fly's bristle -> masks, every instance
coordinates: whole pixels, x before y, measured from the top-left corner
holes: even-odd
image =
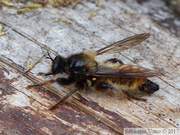
[[[89,56],[89,57],[94,59],[94,58],[97,54],[97,52],[86,50],[84,50],[83,53],[84,54],[88,56]]]
[[[122,78],[118,79],[115,83],[121,87],[124,88],[132,90],[138,89],[138,88],[142,83],[146,81],[146,79],[144,78],[127,78],[123,79]]]

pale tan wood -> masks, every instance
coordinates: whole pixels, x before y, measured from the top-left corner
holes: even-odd
[[[11,130],[2,125],[0,131],[8,133],[18,132],[20,134],[27,134],[27,127],[30,133],[35,134],[57,134],[61,133],[86,134],[122,134],[125,127],[160,128],[180,128],[180,83],[179,85],[180,77],[179,67],[180,59],[180,42],[177,33],[159,25],[146,13],[151,12],[150,8],[151,4],[146,3],[143,7],[136,3],[130,5],[117,0],[113,1],[104,1],[103,6],[99,7],[94,3],[87,1],[83,1],[74,8],[68,7],[60,8],[46,7],[20,14],[16,13],[17,9],[4,7],[0,13],[0,23],[3,23],[5,35],[0,37],[0,67],[1,87],[0,91],[2,96],[1,101],[1,122],[8,123],[12,122],[14,126],[19,121],[18,127]],[[47,110],[51,105],[57,102],[59,98],[52,93],[55,93],[62,97],[69,91],[55,84],[50,87],[27,90],[26,86],[31,84],[43,82],[51,77],[45,77],[37,76],[37,72],[49,72],[51,62],[45,58],[41,61],[28,73],[24,73],[27,61],[32,62],[36,61],[44,54],[48,51],[55,55],[59,53],[64,56],[79,52],[85,49],[89,49],[96,50],[116,41],[123,39],[130,36],[144,32],[152,34],[148,40],[133,48],[125,51],[120,54],[103,55],[102,57],[98,57],[98,60],[106,59],[112,57],[117,57],[123,60],[124,63],[137,65],[152,69],[158,70],[161,74],[161,76],[151,79],[160,85],[160,90],[150,96],[145,96],[148,102],[144,103],[139,101],[130,101],[119,96],[106,94],[94,93],[94,91],[79,93],[68,99],[65,104],[58,108],[54,113]],[[76,22],[72,25],[54,21],[59,17]],[[92,11],[98,14],[88,21],[88,13]],[[161,10],[163,18],[173,17],[170,12],[166,14]],[[3,118],[8,116],[10,116],[9,120]],[[37,121],[41,123],[38,127]],[[159,4],[164,5],[160,2],[156,2]]]

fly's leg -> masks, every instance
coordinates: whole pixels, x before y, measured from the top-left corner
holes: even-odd
[[[51,80],[47,81],[43,83],[34,85],[29,85],[27,88],[29,89],[34,87],[43,86],[47,86],[51,84],[56,82],[61,85],[69,85],[75,82],[74,81],[74,80],[70,78],[57,78],[59,79]],[[54,110],[57,106],[61,104],[69,97],[77,91],[83,88],[84,84],[83,86],[83,83],[79,83],[81,82],[77,83],[76,82],[77,88],[71,91],[59,101],[54,105],[53,106],[48,109],[50,110]]]
[[[46,76],[53,75],[53,73],[51,72],[46,73],[40,72],[36,75],[40,76],[44,76],[42,75]]]
[[[73,83],[74,81],[72,79],[68,78],[58,78],[54,80],[52,79],[53,80],[49,80],[45,82],[40,84],[32,85],[27,86],[27,89],[30,89],[34,87],[43,86],[49,86],[51,84],[56,82],[61,85],[69,85]]]
[[[128,99],[132,99],[146,102],[146,99],[136,97],[132,95],[131,95],[125,91],[123,90],[121,90],[105,82],[100,82],[96,84],[95,84],[94,88],[95,86],[95,90],[99,91],[103,91],[109,89],[111,89],[116,90],[121,92],[121,96],[122,95]]]
[[[72,95],[77,91],[84,88],[84,82],[82,81],[78,81],[77,83],[76,81],[76,85],[77,89],[76,87],[75,89],[71,91],[59,101],[54,105],[53,106],[49,108],[49,110],[53,110],[59,105],[63,103],[66,99]]]
[[[146,102],[147,100],[143,98],[139,98],[129,94],[130,93],[124,92],[126,91],[121,90],[121,94],[125,97],[130,100],[132,99],[141,101]]]
[[[43,76],[41,75],[47,76],[55,74],[51,71],[52,72],[44,73],[40,72],[36,75]],[[51,56],[49,52],[47,52],[48,56],[46,56],[46,58],[51,60],[54,65],[55,60],[54,62],[54,60]]]
[[[48,109],[50,110],[54,110],[57,106],[61,104],[69,97],[74,94],[74,93],[80,89],[82,88],[79,87],[71,91],[59,101],[54,105]]]

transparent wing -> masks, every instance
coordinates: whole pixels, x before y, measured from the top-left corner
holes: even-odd
[[[156,71],[141,67],[130,65],[121,65],[117,68],[110,68],[102,66],[97,68],[96,71],[92,72],[88,72],[87,75],[98,76],[107,77],[111,77],[128,78],[145,78],[157,76],[159,74]]]
[[[116,42],[112,44],[110,44],[110,45],[96,51],[97,53],[97,55],[99,55],[103,53],[113,53],[120,52],[124,50],[128,49],[138,44],[147,39],[150,35],[149,33],[144,33],[142,34],[138,34],[134,36],[126,38],[126,39]]]

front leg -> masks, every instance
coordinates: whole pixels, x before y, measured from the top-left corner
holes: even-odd
[[[70,78],[58,78],[56,79],[54,81],[54,79],[46,81],[46,82],[40,84],[32,85],[27,86],[28,89],[30,89],[34,87],[43,86],[49,86],[51,84],[56,82],[61,85],[70,85],[75,82],[74,81],[74,80]]]
[[[33,85],[29,85],[27,88],[29,89],[34,87],[43,86],[47,86],[51,84],[56,82],[61,85],[69,85],[75,82],[74,81],[74,80],[70,78],[58,78],[54,80],[50,80],[40,84]],[[83,87],[81,86],[80,86],[75,89],[71,91],[58,102],[56,104],[49,108],[49,110],[54,110],[58,105],[62,103],[69,97],[77,91]]]

